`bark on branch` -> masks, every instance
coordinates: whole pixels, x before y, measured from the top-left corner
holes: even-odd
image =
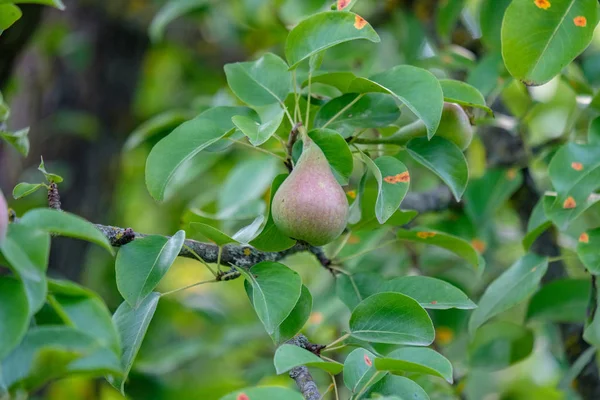
[[[294,368],[289,372],[289,376],[295,381],[300,391],[306,400],[321,400],[321,395],[315,382],[306,366],[299,366]],[[304,335],[300,334],[286,342],[288,343],[305,349],[319,355],[319,352],[326,346],[317,345],[310,343]]]

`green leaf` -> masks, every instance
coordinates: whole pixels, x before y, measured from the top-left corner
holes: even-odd
[[[326,127],[337,131],[345,137],[350,136],[356,129],[385,127],[394,123],[400,116],[400,111],[396,102],[393,97],[387,94],[379,93],[371,93],[363,95],[360,99],[356,100],[360,94],[349,93],[332,99],[323,105],[316,114],[314,122],[314,127]],[[333,122],[327,123],[337,115]]]
[[[16,349],[3,360],[1,365],[3,382],[8,388],[20,387],[32,391],[50,380],[77,373],[85,374],[89,377],[100,376],[107,374],[119,374],[120,370],[116,356],[112,352],[108,351],[102,363],[88,364],[77,364],[81,360],[97,351],[99,344],[95,339],[87,334],[71,327],[46,325],[34,327],[28,331],[23,340]]]
[[[591,291],[591,286],[589,280],[581,279],[561,279],[545,284],[531,299],[527,312],[527,319],[532,320],[540,320],[545,322],[578,323],[585,322],[587,306],[589,302]]]
[[[0,320],[3,322],[0,325],[0,360],[10,353],[20,342],[27,330],[29,323],[29,309],[27,296],[23,283],[17,280],[9,277],[0,277]]]
[[[376,393],[383,396],[395,395],[400,397],[401,399],[420,400],[429,400],[429,397],[425,391],[415,382],[405,377],[390,375],[386,375],[385,377],[375,384],[374,383],[373,387],[367,392],[372,395]]]
[[[289,344],[283,344],[276,350],[274,358],[274,363],[277,374],[285,373],[298,366],[302,366],[313,367],[321,369],[333,375],[339,374],[343,369],[343,365],[336,362],[326,362],[316,355],[300,347]]]
[[[466,188],[469,178],[469,173],[467,161],[459,147],[453,143],[441,137],[434,137],[429,140],[425,138],[416,138],[411,140],[407,146],[407,150],[414,160],[434,172],[451,190],[456,200],[459,202]]]
[[[404,240],[432,245],[446,249],[465,259],[475,267],[479,267],[481,262],[479,254],[477,252],[470,243],[463,239],[443,232],[428,229],[426,228],[416,227],[410,230],[400,229],[397,233],[397,239]]]
[[[293,337],[302,329],[309,318],[312,310],[313,299],[311,294],[307,287],[303,285],[302,288],[300,297],[291,312],[286,318],[275,330],[271,336],[274,342],[277,344],[281,343]]]
[[[239,62],[231,64],[226,64],[224,68],[228,84],[231,89],[242,101],[251,106],[263,106],[278,103],[282,104],[285,100],[288,94],[293,91],[292,80],[292,75],[288,70],[288,65],[279,57],[271,53],[267,53],[256,61],[246,62]]]
[[[243,244],[247,244],[257,236],[260,230],[265,219],[263,215],[258,215],[252,223],[242,228],[231,237],[237,242]]]
[[[137,147],[151,138],[171,131],[181,124],[193,117],[192,112],[185,110],[169,110],[155,116],[146,121],[137,127],[128,137],[123,147],[124,151],[130,151]]]
[[[321,128],[312,130],[307,134],[321,149],[330,165],[332,172],[336,178],[340,185],[347,185],[353,170],[353,158],[349,146],[342,136],[334,130]],[[294,161],[296,163],[302,153],[303,141],[298,140],[293,147],[293,155]]]
[[[112,318],[119,334],[123,350],[121,357],[121,363],[124,370],[124,376],[122,378],[115,378],[111,383],[114,387],[118,389],[124,394],[124,385],[141,345],[150,323],[154,315],[160,297],[159,293],[154,292],[147,296],[144,300],[135,310],[126,302],[123,302],[116,311]]]
[[[350,11],[351,8],[356,4],[358,0],[337,0],[336,9],[339,11]],[[334,6],[332,4],[332,10]]]
[[[254,307],[259,318],[265,327],[267,333],[273,334],[275,330],[291,313],[300,297],[302,288],[302,284],[300,276],[294,271],[282,264],[268,261],[264,261],[253,266],[249,272],[238,269],[246,279],[245,287],[249,297]]]
[[[548,267],[548,259],[532,254],[526,254],[516,262],[487,287],[479,302],[478,307],[471,316],[469,323],[469,332],[472,334],[482,325],[488,320],[501,313],[520,303],[537,290],[540,282]]]
[[[9,224],[6,238],[0,245],[0,250],[13,269],[21,278],[39,282],[44,278],[47,267],[50,248],[50,235],[45,232],[25,226],[20,224]]]
[[[28,140],[29,127],[15,132],[9,132],[0,130],[0,137],[16,149],[20,153],[25,157],[28,155],[30,147],[29,138]],[[2,7],[0,4],[0,8]]]
[[[311,16],[302,21],[289,32],[285,45],[285,54],[291,69],[295,68],[300,62],[321,51],[341,43],[359,39],[365,39],[376,43],[381,40],[374,29],[359,16],[353,13],[348,12],[326,11]]]
[[[39,4],[43,5],[50,6],[57,8],[60,10],[64,10],[66,8],[63,3],[62,0],[0,0],[0,4],[12,3],[17,4],[22,4],[26,3],[33,4]]]
[[[132,308],[137,308],[141,303],[156,287],[176,259],[185,241],[185,232],[181,230],[169,238],[162,236],[149,236],[137,239],[121,247],[117,255],[115,264],[116,274],[116,281],[119,292]]]
[[[529,356],[533,350],[534,340],[534,334],[530,329],[510,322],[502,321],[497,321],[485,325],[478,329],[471,344],[468,349],[468,359],[469,365],[475,368],[487,371],[491,371],[503,369],[520,361]]]
[[[600,254],[598,251],[598,247],[600,243],[600,227],[581,234],[577,245],[577,253],[581,261],[589,272],[594,275],[600,275]]]
[[[361,348],[357,348],[348,355],[344,363],[343,376],[345,386],[354,394],[360,393],[368,384],[372,384],[383,378],[385,374],[378,372],[373,365],[376,358],[374,354],[367,350]]]
[[[217,196],[217,206],[218,212],[216,218],[219,219],[240,218],[249,202],[260,199],[262,197],[276,175],[278,171],[279,164],[277,160],[269,156],[262,155],[254,157],[247,157],[235,165],[226,178]],[[254,214],[241,219],[253,218],[257,215]]]
[[[0,4],[0,34],[7,29],[17,21],[21,18],[22,14],[21,10],[13,4]]]
[[[489,49],[500,49],[501,45],[501,30],[502,22],[506,9],[512,0],[495,0],[481,3],[481,9],[480,7],[479,17],[481,32],[481,40]]]
[[[304,397],[299,392],[283,387],[251,387],[239,390],[220,398],[220,400],[238,400],[242,399],[253,400],[304,400]]]
[[[385,292],[373,295],[362,301],[353,311],[349,323],[352,336],[358,339],[372,342],[424,346],[431,344],[434,339],[434,330],[432,322],[426,311],[414,299],[399,293]]]
[[[560,230],[566,230],[572,222],[578,218],[587,210],[599,201],[600,201],[600,197],[595,193],[590,194],[589,197],[577,200],[572,197],[568,197],[561,204],[556,193],[546,192],[541,200],[543,204],[543,211],[546,217]]]
[[[529,85],[538,85],[548,82],[587,47],[591,41],[594,30],[598,21],[598,3],[594,0],[555,0],[539,2],[527,0],[514,0],[506,10],[502,25],[501,37],[502,43],[502,53],[506,67],[511,75]]]
[[[387,292],[397,292],[408,296],[416,300],[423,308],[432,309],[447,309],[451,308],[464,309],[472,309],[477,307],[463,292],[451,284],[439,279],[425,276],[404,276],[395,278],[384,283],[382,288],[378,291]]]
[[[33,193],[43,186],[43,184],[38,184],[24,183],[25,182],[17,184],[13,190],[13,198],[15,199],[19,199]]]
[[[251,118],[244,116],[233,116],[232,121],[235,125],[244,135],[248,137],[251,144],[255,146],[259,146],[265,143],[277,130],[281,124],[284,116],[284,111],[279,104],[270,106],[260,107],[258,112],[261,117],[261,124]]]
[[[254,115],[253,111],[244,107],[215,107],[204,112],[197,117],[180,125],[154,146],[147,159],[145,175],[147,189],[154,199],[160,201],[164,199],[165,191],[178,169],[187,161],[212,144],[216,142],[234,128],[231,118],[236,115]]]
[[[553,186],[557,193],[553,200],[543,205],[547,215],[560,229],[564,229],[567,225],[593,203],[588,201],[589,196],[600,186],[600,145],[587,145],[569,142],[558,150],[549,164],[548,173]]]
[[[89,290],[79,287],[73,283],[67,281],[69,286],[66,286],[66,290],[61,290],[65,287],[59,282],[53,281],[49,289],[52,296],[50,302],[57,312],[62,318],[66,325],[72,326],[88,334],[96,339],[102,346],[113,351],[117,357],[121,355],[121,347],[119,335],[112,321],[110,312],[105,304],[99,296]],[[70,286],[74,286],[79,288],[80,292],[75,294]]]
[[[60,176],[46,171],[44,161],[42,157],[41,156],[41,161],[38,170],[43,173],[48,182],[61,183],[64,179]]]
[[[346,71],[335,71],[333,72],[325,72],[315,73],[311,78],[311,83],[319,83],[331,86],[336,88],[343,93],[349,92],[350,87],[352,83],[357,77],[354,73]],[[308,84],[308,79],[302,83],[302,87],[306,87]]]
[[[485,99],[479,90],[465,82],[449,79],[440,79],[440,83],[444,96],[444,101],[459,104],[463,106],[479,108],[487,112],[491,116],[493,116],[493,112],[486,104]]]
[[[382,371],[388,371],[394,374],[403,374],[406,372],[412,372],[440,377],[453,384],[453,371],[451,363],[442,355],[434,350],[427,348],[405,347],[394,351],[383,358],[376,358],[374,364],[377,370]]]
[[[525,251],[528,251],[538,237],[552,225],[552,223],[546,216],[544,209],[544,198],[541,198],[535,206],[530,216],[527,227],[527,232],[525,236],[522,241],[522,244]]]
[[[486,174],[481,178],[470,181],[467,189],[464,194],[465,208],[466,213],[474,223],[484,226],[490,223],[493,219],[495,213],[510,197],[521,185],[523,180],[522,174],[518,171],[514,169],[491,169],[486,171]]]
[[[34,209],[29,211],[21,218],[20,223],[29,226],[33,228],[60,235],[85,240],[99,245],[104,248],[112,254],[114,254],[111,244],[99,229],[89,222],[73,214],[49,209]]]
[[[250,242],[251,245],[260,250],[265,251],[283,251],[295,245],[296,241],[281,233],[274,223],[270,210],[269,209],[268,219],[262,231],[255,239]],[[281,174],[274,178],[271,188],[270,195],[270,205],[276,192],[287,176],[286,174]]]
[[[336,278],[336,293],[337,295],[351,311],[361,302],[366,298],[380,291],[384,279],[381,275],[374,273],[367,272],[365,273],[359,273],[351,275],[339,274]]]
[[[173,0],[166,3],[156,14],[152,20],[148,30],[148,34],[153,42],[160,42],[164,36],[167,25],[176,19],[189,13],[205,6],[209,3],[208,0]]]
[[[222,246],[229,243],[239,243],[235,239],[215,228],[209,225],[203,223],[191,222],[190,227],[193,231],[209,241],[219,246]]]
[[[442,88],[437,78],[427,70],[409,65],[401,65],[372,76],[368,79],[358,78],[351,83],[349,90],[356,93],[378,92],[391,94],[406,105],[414,114],[422,120],[427,128],[428,138],[433,137],[440,123],[443,105],[443,95]]]
[[[406,166],[400,161],[394,157],[386,156],[379,157],[374,161],[366,155],[361,154],[363,160],[368,168],[375,177],[378,183],[378,193],[375,208],[376,217],[380,224],[384,223],[397,211],[409,188],[410,176]]]

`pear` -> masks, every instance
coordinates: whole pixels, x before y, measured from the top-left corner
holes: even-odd
[[[3,196],[2,192],[0,190],[0,243],[3,243],[2,242],[6,236],[6,234],[8,227],[8,222],[9,218],[8,213],[8,207],[5,199]]]
[[[309,138],[305,138],[303,151],[294,169],[278,189],[272,201],[272,214],[274,222],[281,232],[295,239],[304,241],[316,246],[327,244],[339,236],[346,227],[349,207],[345,193],[332,174],[329,164],[322,150]]]
[[[461,150],[465,150],[470,144],[473,137],[473,130],[469,118],[461,106],[453,103],[444,103],[440,123],[435,135],[442,137],[456,144]],[[403,127],[393,135],[385,139],[385,143],[404,145],[409,141],[414,138],[427,136],[427,129],[422,120],[418,120]]]

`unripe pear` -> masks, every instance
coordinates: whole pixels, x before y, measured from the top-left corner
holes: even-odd
[[[440,123],[434,135],[442,137],[456,144],[461,150],[465,150],[469,145],[473,137],[473,130],[469,118],[461,106],[453,103],[444,103]],[[427,136],[427,128],[421,119],[414,122],[403,127],[397,132],[385,140],[386,143],[390,143],[404,145],[409,141],[414,138]]]
[[[3,196],[2,192],[0,190],[0,243],[3,241],[6,236],[6,234],[8,227],[9,218],[8,211],[8,207],[5,199]]]
[[[346,227],[349,207],[345,193],[334,177],[324,153],[312,140],[306,138],[304,142],[304,149],[294,169],[278,189],[272,201],[272,214],[275,224],[281,232],[295,239],[304,241],[316,246],[327,244],[339,236]]]

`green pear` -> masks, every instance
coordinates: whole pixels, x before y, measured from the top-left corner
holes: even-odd
[[[461,150],[465,150],[470,144],[473,137],[473,130],[469,118],[461,106],[453,103],[444,103],[440,123],[435,135],[442,137],[456,144]],[[427,136],[427,129],[422,120],[418,120],[403,127],[397,132],[391,136],[385,139],[385,143],[404,145],[414,138]]]
[[[295,239],[304,241],[316,246],[324,245],[332,241],[340,235],[346,226],[347,222],[349,207],[345,193],[334,177],[324,153],[311,139],[305,138],[303,151],[294,169],[278,189],[273,199],[272,206],[272,214],[275,224],[281,232]]]

